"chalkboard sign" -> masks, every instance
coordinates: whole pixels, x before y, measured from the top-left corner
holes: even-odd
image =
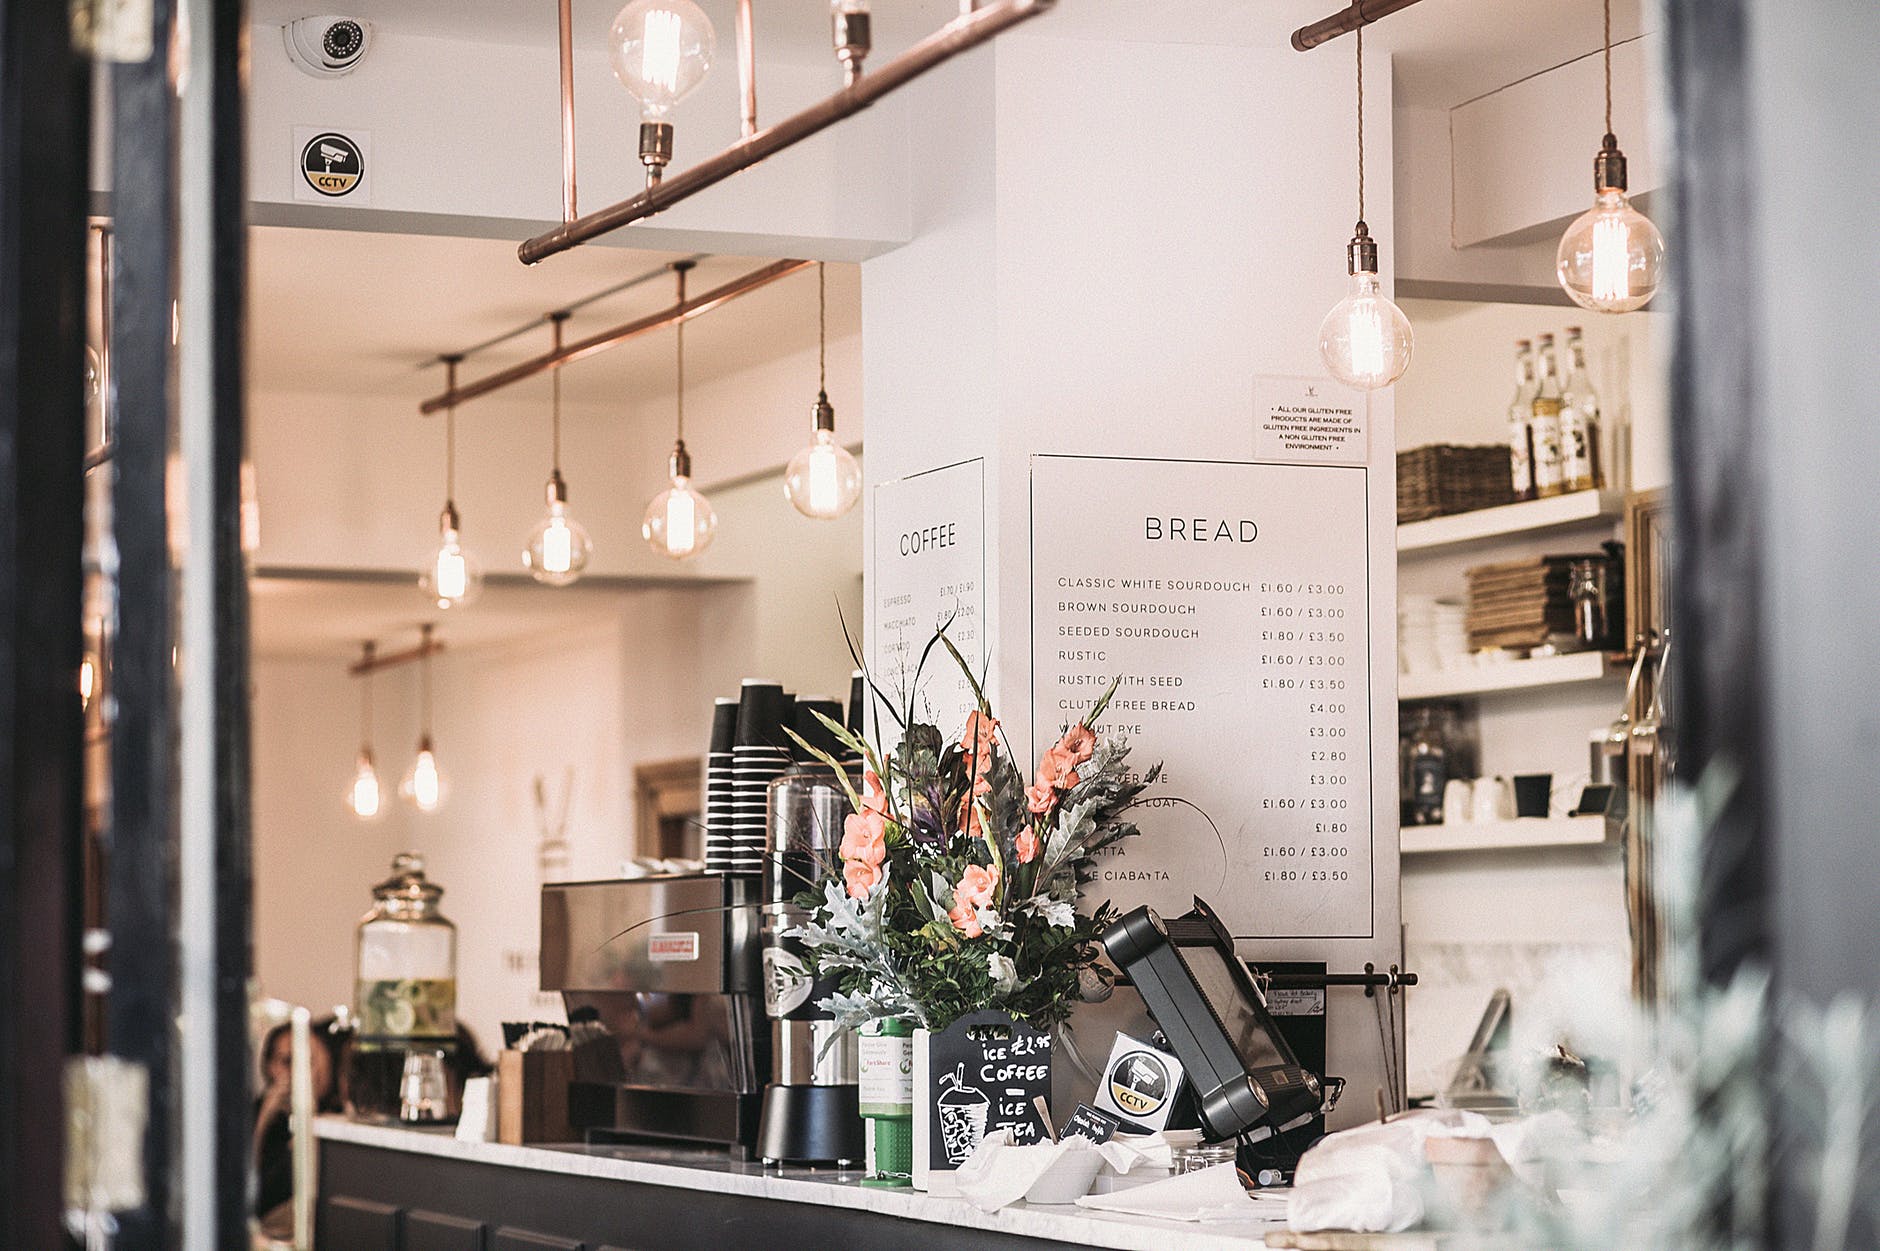
[[[983,1011],[962,1018],[941,1032],[917,1034],[916,1076],[928,1106],[917,1111],[916,1176],[952,1173],[970,1157],[981,1140],[991,1132],[1006,1128],[1018,1144],[1036,1143],[1049,1137],[1033,1101],[1050,1095],[1052,1038],[998,1011]]]

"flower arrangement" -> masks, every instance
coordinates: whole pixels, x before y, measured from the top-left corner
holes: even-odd
[[[914,719],[911,699],[899,710],[883,697],[902,734],[892,751],[881,750],[833,721],[824,723],[865,764],[859,793],[838,763],[828,757],[855,808],[845,823],[838,862],[797,899],[810,918],[795,930],[819,976],[833,978],[838,990],[819,1004],[846,1027],[898,1016],[934,1031],[975,1010],[1000,1009],[1042,1030],[1065,1019],[1089,979],[1102,977],[1095,937],[1115,916],[1107,901],[1086,915],[1077,908],[1099,852],[1139,832],[1126,815],[1160,772],[1159,765],[1140,775],[1127,768],[1128,744],[1098,735],[1095,727],[1116,691],[1116,683],[1044,753],[1028,782],[1014,761],[980,684],[943,632],[937,637],[968,677],[978,705],[955,738]]]

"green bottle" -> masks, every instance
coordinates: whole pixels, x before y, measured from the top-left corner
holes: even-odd
[[[912,1183],[913,1025],[904,1018],[889,1018],[871,1022],[859,1031],[858,1046],[860,1096],[860,1111],[865,1121],[866,1174],[863,1185],[883,1187],[907,1187]]]

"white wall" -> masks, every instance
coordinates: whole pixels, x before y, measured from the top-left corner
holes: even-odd
[[[1348,62],[1299,56],[1284,43],[1290,20],[1323,16],[1306,5],[1184,4],[1180,24],[1168,23],[1168,6],[1135,0],[1101,0],[1060,8],[908,91],[920,159],[914,170],[915,241],[863,265],[870,482],[886,481],[976,456],[987,460],[987,636],[994,653],[993,695],[1017,751],[1029,742],[1029,456],[1035,452],[1247,460],[1253,452],[1252,386],[1255,374],[1320,375],[1315,329],[1348,285],[1343,258],[1356,203]],[[1323,959],[1349,968],[1398,959],[1395,856],[1377,864],[1375,940],[1260,943],[1265,958]],[[1382,1060],[1368,1000],[1332,1000],[1333,1068],[1363,1091],[1380,1082]],[[1389,114],[1366,128],[1373,169],[1389,164]],[[1391,398],[1381,394],[1370,405],[1372,437],[1391,447]],[[1387,188],[1367,207],[1372,232],[1391,238],[1391,197]],[[1366,67],[1374,91],[1388,99],[1390,64],[1380,58]],[[1381,475],[1373,515],[1389,515],[1388,474]]]
[[[430,230],[441,226],[520,239],[561,219],[561,169],[557,56],[553,44],[523,47],[412,34],[382,26],[360,68],[345,77],[316,79],[290,65],[277,26],[253,27],[248,129],[250,194],[262,221],[394,230],[401,215]],[[892,98],[816,138],[649,221],[610,236],[613,245],[810,257],[857,260],[907,238],[905,174],[898,147],[901,105]],[[638,105],[616,81],[601,50],[604,27],[577,30],[576,109],[580,207],[590,212],[641,190],[645,178],[636,158]],[[371,139],[367,174],[372,203],[295,203],[295,126],[330,128]],[[737,76],[728,57],[675,112],[675,170],[694,163],[738,138]],[[759,85],[763,118],[776,119],[839,87],[841,73],[833,61],[807,68],[766,60]],[[544,8],[542,20],[553,31],[553,9]]]
[[[415,812],[390,802],[382,820],[365,824],[351,817],[344,805],[359,745],[360,692],[340,663],[257,655],[252,666],[255,973],[263,993],[310,1006],[317,1015],[352,1000],[354,926],[371,905],[370,886],[386,876],[392,856],[417,837]],[[375,751],[388,798],[416,743],[418,728],[411,671],[384,674],[375,687]]]

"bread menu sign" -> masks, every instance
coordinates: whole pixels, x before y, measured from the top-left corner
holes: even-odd
[[[1166,772],[1137,817],[1146,837],[1121,843],[1103,863],[1091,896],[1180,915],[1195,895],[1220,900],[1222,916],[1237,937],[1369,937],[1372,929],[1372,798],[1367,473],[1366,467],[1038,455],[1031,462],[1033,736],[1043,742],[1090,706],[1118,675],[1122,683],[1105,717],[1106,729],[1130,739],[1137,763],[1164,762]]]

